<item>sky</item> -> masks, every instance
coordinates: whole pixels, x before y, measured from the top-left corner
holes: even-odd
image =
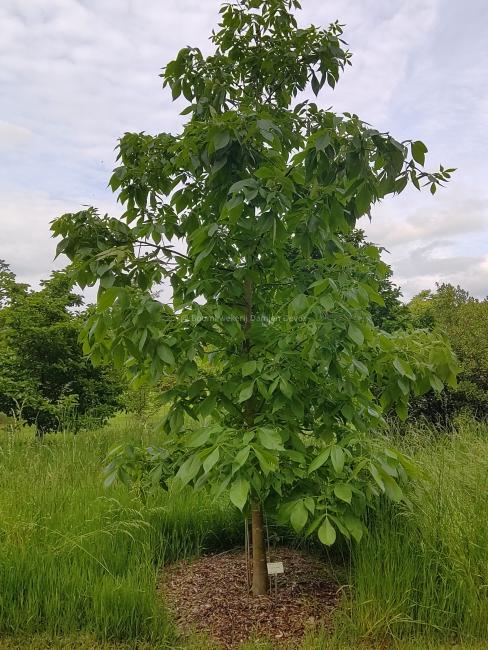
[[[163,91],[159,72],[187,44],[210,52],[209,34],[217,24],[220,0],[0,0],[0,259],[6,259],[20,280],[35,286],[66,261],[53,261],[56,242],[50,236],[49,221],[66,212],[75,212],[87,205],[97,206],[101,212],[121,213],[107,185],[114,163],[117,140],[125,131],[178,132],[184,119],[178,115],[184,104],[173,103],[168,89]],[[480,298],[488,295],[488,173],[486,149],[488,142],[488,3],[481,0],[303,0],[299,23],[325,25],[337,19],[345,25],[344,36],[354,57],[335,91],[321,92],[318,103],[337,112],[352,111],[381,131],[388,131],[398,139],[420,139],[428,145],[427,168],[457,167],[450,184],[435,195],[411,189],[374,207],[371,222],[364,218],[358,221],[370,240],[385,248],[384,259],[390,265],[406,299],[440,281],[459,284]]]

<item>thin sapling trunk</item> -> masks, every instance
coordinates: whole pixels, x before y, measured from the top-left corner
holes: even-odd
[[[254,596],[265,595],[268,593],[268,578],[266,554],[263,515],[262,504],[258,501],[253,499],[251,508],[252,516],[252,593]]]

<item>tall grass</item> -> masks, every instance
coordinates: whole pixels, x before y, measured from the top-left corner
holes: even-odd
[[[93,433],[51,435],[41,442],[28,431],[14,434],[0,433],[0,638],[0,647],[18,647],[6,638],[29,634],[34,648],[35,639],[50,637],[78,639],[76,647],[97,647],[92,639],[100,638],[100,647],[113,647],[105,642],[125,639],[131,647],[178,647],[170,620],[155,589],[158,568],[179,558],[190,557],[206,549],[227,548],[241,541],[239,517],[225,506],[213,503],[202,494],[157,492],[144,499],[122,486],[104,490],[100,470],[107,451],[115,444],[125,441],[148,444],[151,438],[132,421],[121,418],[110,427]],[[382,504],[370,518],[370,535],[347,556],[349,586],[335,634],[307,639],[302,649],[348,648],[362,638],[375,643],[388,637],[395,648],[429,648],[452,639],[488,641],[488,428],[466,425],[460,429],[441,435],[425,430],[408,432],[399,444],[409,451],[422,466],[429,480],[412,483],[408,489],[412,508]]]
[[[350,606],[350,619],[359,636],[374,637],[387,635],[398,638],[416,637],[431,638],[469,638],[488,639],[488,431],[486,427],[466,424],[459,429],[439,436],[427,431],[409,432],[402,442],[423,467],[429,480],[412,484],[409,494],[413,508],[395,508],[384,503],[371,518],[369,537],[354,550],[351,575],[352,599]]]
[[[0,634],[36,633],[44,631],[52,635],[66,635],[81,630],[103,639],[159,639],[171,634],[171,625],[155,590],[157,567],[166,562],[196,554],[205,547],[212,548],[233,543],[238,525],[235,516],[227,509],[191,492],[167,494],[161,491],[142,502],[137,495],[120,486],[108,491],[103,488],[100,469],[107,450],[116,443],[140,437],[141,433],[119,425],[102,431],[74,435],[55,434],[41,442],[28,433],[12,435],[1,434],[0,443]]]

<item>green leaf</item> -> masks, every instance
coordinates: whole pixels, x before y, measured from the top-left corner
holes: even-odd
[[[245,464],[249,456],[250,450],[252,448],[248,445],[241,449],[236,455],[233,462],[233,471],[236,471]]]
[[[329,294],[326,294],[321,296],[319,302],[326,312],[328,312],[332,310],[334,306],[334,301],[333,297]]]
[[[349,531],[345,525],[340,515],[339,516],[335,516],[331,514],[330,517],[331,521],[335,524],[336,527],[345,538],[349,540],[351,536]]]
[[[281,393],[288,399],[291,399],[293,395],[293,388],[290,383],[285,380],[286,379],[281,378],[279,385]]]
[[[246,178],[248,179],[243,179],[234,183],[229,189],[228,193],[233,194],[241,190],[246,187],[250,187],[255,188],[257,184],[257,180],[250,178]]]
[[[250,489],[250,484],[246,479],[242,477],[238,477],[232,484],[229,495],[231,501],[238,509],[242,511],[247,501]]]
[[[336,497],[345,502],[350,504],[352,499],[352,487],[348,484],[339,484],[334,487],[334,493]]]
[[[112,305],[116,299],[118,294],[121,290],[120,287],[112,287],[107,289],[98,297],[97,302],[97,308],[102,310],[106,309]]]
[[[301,465],[305,465],[306,463],[306,459],[303,453],[300,452],[292,449],[293,450],[286,450],[285,452],[286,456],[296,463],[300,464]]]
[[[242,376],[245,377],[253,374],[256,370],[257,363],[254,359],[243,364],[242,369]]]
[[[202,263],[208,256],[211,252],[214,246],[216,240],[212,240],[208,246],[202,251],[199,253],[195,259],[194,266],[194,272],[195,272],[201,267]]]
[[[329,280],[329,278],[323,278],[319,280],[313,283],[313,284],[309,287],[314,289],[314,295],[317,296],[321,295],[329,286],[330,285]]]
[[[170,365],[175,365],[175,358],[173,353],[170,347],[163,343],[160,343],[157,348],[157,354],[160,359],[166,363]]]
[[[214,147],[215,151],[224,148],[229,143],[230,139],[230,135],[227,130],[223,130],[218,132],[214,135],[212,140]]]
[[[203,468],[205,473],[208,473],[217,462],[219,459],[220,454],[219,449],[219,447],[216,447],[207,457],[204,461],[203,464]]]
[[[329,546],[333,545],[336,540],[336,532],[334,528],[330,522],[329,518],[326,518],[318,530],[318,537],[322,544]]]
[[[298,533],[303,529],[307,522],[308,518],[308,512],[302,500],[297,501],[291,513],[290,517],[290,521],[295,531]]]
[[[216,399],[216,395],[209,395],[199,404],[197,408],[198,410],[198,414],[202,417],[207,417],[215,410],[217,403]]]
[[[369,189],[367,185],[364,183],[355,200],[356,207],[360,216],[366,212],[370,209],[372,198],[373,198]]]
[[[323,515],[319,515],[314,518],[305,531],[305,536],[307,537],[317,530],[323,520]]]
[[[382,491],[386,490],[385,489],[384,483],[379,472],[377,467],[375,465],[371,464],[369,467],[370,472],[373,478]]]
[[[306,311],[308,307],[308,297],[304,294],[298,294],[292,301],[289,306],[289,310],[291,314],[300,315]]]
[[[271,120],[267,119],[258,119],[256,123],[264,138],[270,142],[274,140],[273,130],[281,130]]]
[[[189,483],[198,473],[201,467],[201,461],[197,454],[193,454],[181,465],[176,475],[176,479],[177,478],[185,485]]]
[[[348,330],[348,337],[358,345],[362,345],[364,341],[364,337],[363,333],[359,327],[353,323],[350,323]]]
[[[308,497],[304,498],[303,502],[308,511],[313,515],[315,511],[315,501],[313,497]]]
[[[277,457],[268,450],[254,446],[254,452],[258,460],[260,466],[263,472],[267,475],[271,472],[275,471],[278,466],[278,462]]]
[[[399,402],[395,404],[395,411],[401,421],[405,421],[407,419],[408,415],[408,409],[407,405],[403,402]]]
[[[112,287],[115,281],[115,277],[114,273],[110,272],[106,272],[100,279],[100,286],[103,288],[107,289]]]
[[[105,488],[107,488],[111,487],[113,483],[117,480],[118,476],[118,471],[117,469],[107,474],[103,484]]]
[[[439,377],[435,375],[431,375],[429,378],[430,384],[434,390],[434,391],[438,392],[442,391],[444,387],[443,383]]]
[[[323,133],[316,138],[315,142],[315,146],[317,151],[324,151],[329,144],[331,143],[331,139],[329,133]]]
[[[356,542],[360,543],[364,531],[361,522],[357,517],[350,513],[346,513],[343,517],[344,524]]]
[[[411,150],[413,159],[419,164],[423,166],[425,162],[425,155],[428,150],[425,144],[421,141],[415,141],[411,143]]]
[[[316,72],[312,72],[311,83],[312,90],[315,95],[316,96],[317,96],[320,90],[320,83],[315,73]]]
[[[255,171],[255,176],[261,179],[265,179],[274,178],[277,176],[277,170],[271,167],[264,166],[259,168]]]
[[[254,385],[254,380],[244,385],[241,389],[238,400],[239,403],[246,401],[252,397]]]
[[[257,435],[258,439],[262,446],[268,449],[273,450],[278,450],[283,449],[282,439],[278,431],[270,429],[263,428],[257,430]]]
[[[382,477],[385,488],[385,493],[389,499],[395,502],[400,502],[403,498],[403,492],[402,490],[394,478],[390,476],[385,472],[382,472]]]
[[[327,461],[329,457],[332,449],[328,447],[320,453],[312,462],[309,467],[308,473],[310,474],[318,469]]]
[[[397,357],[393,361],[393,365],[394,367],[400,375],[405,376],[410,379],[414,381],[416,379],[415,375],[412,370],[411,366],[407,362]]]
[[[211,174],[215,174],[226,165],[227,161],[227,156],[224,155],[223,157],[215,161],[211,169]]]
[[[202,446],[208,442],[214,430],[211,426],[206,428],[198,430],[189,435],[186,441],[186,445],[191,448],[194,448]]]
[[[344,466],[345,458],[342,448],[337,446],[333,446],[331,452],[331,456],[332,464],[337,474],[340,474],[342,471]]]

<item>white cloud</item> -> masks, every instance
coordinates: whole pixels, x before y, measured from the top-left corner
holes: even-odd
[[[374,210],[371,223],[363,220],[360,224],[364,229],[369,240],[387,249],[382,258],[393,267],[395,282],[402,287],[404,295],[407,299],[422,289],[433,288],[436,282],[448,282],[461,285],[477,296],[484,296],[488,291],[486,274],[480,266],[488,248],[488,216],[485,201],[480,197],[473,197],[465,186],[456,186],[454,181],[433,197],[427,192],[419,193],[415,190],[407,191],[399,197],[392,197]]]
[[[378,125],[381,130],[395,127],[395,116],[390,114],[391,102],[410,73],[411,62],[416,50],[424,41],[435,23],[439,8],[440,0],[411,0],[407,2],[392,2],[388,0],[372,0],[347,2],[341,0],[321,4],[317,2],[303,2],[305,16],[309,22],[326,24],[333,18],[345,24],[344,36],[353,54],[352,67],[347,69],[336,90],[325,100],[341,111],[356,112],[365,120]]]
[[[419,195],[414,189],[403,196],[390,198],[374,210],[371,224],[365,226],[369,237],[388,248],[399,246],[404,247],[413,242],[429,242],[433,239],[445,238],[455,235],[461,237],[487,231],[488,217],[485,201],[467,196],[467,192],[457,191],[454,180],[450,187],[439,190],[439,194],[432,198],[428,192]]]
[[[32,134],[29,129],[19,125],[3,121],[0,121],[0,150],[13,149],[25,145],[30,138]]]
[[[4,259],[11,267],[21,282],[25,282],[33,286],[38,286],[39,281],[48,277],[53,269],[63,268],[67,263],[67,258],[61,257],[54,261],[56,242],[51,236],[49,222],[67,212],[75,212],[84,208],[83,203],[78,200],[69,201],[56,199],[45,194],[38,192],[29,194],[25,193],[13,194],[0,204],[0,227],[2,235],[0,239],[0,259]],[[101,205],[101,212],[112,207],[107,205]]]
[[[409,276],[402,276],[400,271],[396,277],[400,284],[405,299],[409,299],[422,290],[435,288],[436,283],[449,283],[455,286],[458,285],[467,290],[473,295],[480,298],[488,297],[488,258],[470,258],[466,260],[454,257],[454,258],[425,259],[415,274],[409,273]],[[414,261],[418,263],[418,257]]]
[[[8,199],[3,201],[0,210],[0,220],[2,235],[0,239],[0,257],[8,262],[20,281],[35,285],[40,279],[48,277],[53,266],[53,260],[55,252],[55,242],[50,239],[49,223],[54,217],[67,211],[72,207],[67,203],[51,199],[45,195],[37,193],[29,195],[25,194],[11,195]]]
[[[1,188],[4,201],[0,208],[0,256],[8,259],[24,280],[34,283],[49,273],[54,247],[48,228],[49,220],[61,213],[93,202],[102,209],[112,202],[106,186],[113,163],[116,140],[126,130],[173,131],[180,126],[179,108],[161,88],[160,68],[188,43],[209,51],[208,36],[217,23],[220,0],[62,0],[1,0],[0,9],[1,40],[0,99],[2,118],[0,125]],[[337,18],[346,25],[345,36],[355,56],[335,92],[325,91],[320,105],[356,112],[379,128],[392,131],[397,138],[419,138],[427,141],[431,161],[459,167],[450,186],[434,197],[409,191],[375,209],[373,221],[366,229],[369,237],[392,252],[387,256],[406,294],[448,279],[483,294],[486,281],[487,220],[488,190],[485,180],[485,135],[488,124],[488,45],[484,36],[488,5],[480,0],[460,4],[454,0],[411,0],[404,2],[385,0],[303,0],[301,23],[327,24]],[[438,241],[449,241],[442,249]]]

